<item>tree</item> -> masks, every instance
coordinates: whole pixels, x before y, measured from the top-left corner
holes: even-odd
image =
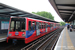
[[[64,26],[65,24],[65,22],[60,22],[60,26]]]
[[[49,12],[43,11],[39,12],[33,12],[31,13],[35,14],[45,17],[49,19],[54,20],[54,16],[51,16],[53,15]]]

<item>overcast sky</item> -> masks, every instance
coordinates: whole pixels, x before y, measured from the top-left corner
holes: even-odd
[[[54,17],[55,21],[59,21],[58,22],[62,21],[62,20],[59,16],[51,5],[48,0],[0,0],[0,3],[4,3],[5,4],[16,8],[21,10],[26,11],[31,13],[31,12],[44,11],[50,12]]]

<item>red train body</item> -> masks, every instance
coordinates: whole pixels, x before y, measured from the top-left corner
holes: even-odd
[[[60,24],[58,23],[56,23],[45,21],[35,19],[24,17],[11,17],[10,20],[8,32],[7,39],[7,43],[9,39],[11,39],[24,40],[26,44],[27,43],[28,43],[35,40],[35,39],[40,38],[40,37],[45,35],[57,29],[58,29]]]

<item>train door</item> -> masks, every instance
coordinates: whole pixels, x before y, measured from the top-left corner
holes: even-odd
[[[39,24],[39,22],[36,22],[36,34],[37,36],[40,35]]]
[[[44,32],[44,23],[42,21],[42,32]]]
[[[50,30],[52,30],[52,23],[50,23]]]
[[[46,23],[44,23],[44,30],[46,33]]]
[[[50,22],[49,24],[49,32],[50,30]]]
[[[46,33],[47,31],[47,22],[46,24]]]
[[[55,30],[56,28],[56,22],[55,24]]]

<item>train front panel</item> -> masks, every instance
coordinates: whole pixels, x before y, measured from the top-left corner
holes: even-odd
[[[9,28],[7,36],[7,43],[9,39],[10,41],[10,39],[13,40],[13,39],[20,40],[25,40],[26,32],[26,19],[24,18],[19,18],[15,17],[17,18],[12,18],[10,19]]]

